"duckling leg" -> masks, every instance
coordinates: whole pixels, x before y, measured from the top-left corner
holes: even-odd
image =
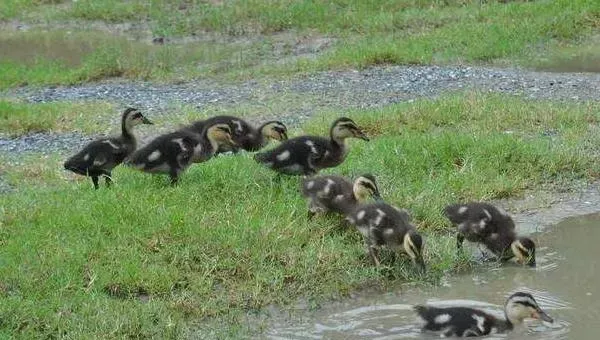
[[[103,176],[105,176],[105,183],[107,187],[110,187],[112,183],[111,172],[109,172]]]
[[[171,169],[169,169],[169,176],[171,179],[171,186],[176,186],[179,181],[179,172],[175,166],[171,165]]]
[[[95,190],[96,188],[96,191],[99,187],[98,180],[98,176],[91,176],[91,177],[93,184]]]
[[[378,267],[380,266],[380,262],[378,258],[378,252],[375,246],[371,245],[368,245],[368,251],[376,267]]]
[[[457,251],[460,251],[462,249],[462,245],[464,241],[465,238],[463,234],[459,233],[457,233]]]

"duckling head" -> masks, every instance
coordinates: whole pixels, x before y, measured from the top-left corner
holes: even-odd
[[[287,127],[283,123],[279,121],[270,121],[263,124],[260,129],[260,132],[264,137],[280,141],[284,141],[288,139],[287,131]]]
[[[425,264],[423,258],[423,240],[421,236],[416,231],[411,230],[404,235],[403,244],[404,251],[407,253],[413,262],[421,271],[425,272]]]
[[[369,142],[369,139],[366,135],[357,125],[354,121],[345,117],[343,117],[336,120],[332,125],[330,132],[331,138],[336,141],[341,142],[347,138],[358,138]]]
[[[538,319],[549,322],[553,322],[553,319],[540,308],[533,296],[528,293],[522,292],[516,292],[507,299],[505,306],[505,310],[506,318],[513,324],[521,324],[525,318],[530,318]]]
[[[535,250],[535,243],[530,239],[526,237],[520,237],[511,244],[511,249],[519,264],[525,264],[532,267],[536,267]]]
[[[358,177],[355,181],[353,187],[354,196],[358,202],[362,202],[366,201],[368,197],[372,197],[376,200],[381,200],[380,193],[375,179],[373,175],[369,174],[365,174]]]
[[[129,107],[123,113],[122,117],[123,123],[123,127],[124,125],[128,131],[134,126],[138,125],[143,124],[153,125],[153,123],[142,114],[138,109]]]
[[[231,146],[236,146],[237,144],[232,137],[232,132],[230,126],[227,124],[216,124],[207,128],[206,132],[206,136],[209,141],[213,144],[220,145],[227,144]]]

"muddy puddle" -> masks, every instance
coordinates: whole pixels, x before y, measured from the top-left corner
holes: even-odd
[[[452,305],[475,306],[501,316],[503,304],[510,293],[519,290],[531,292],[538,302],[555,320],[553,324],[542,323],[534,320],[525,321],[526,327],[517,327],[512,333],[492,336],[488,339],[598,339],[597,322],[600,318],[600,272],[596,264],[600,251],[600,213],[562,220],[559,224],[532,235],[538,243],[538,268],[531,269],[510,265],[503,266],[485,265],[475,272],[449,278],[441,286],[428,288],[410,288],[397,293],[365,295],[334,307],[329,307],[305,317],[274,326],[264,335],[270,339],[433,339],[438,337],[422,334],[415,316],[411,310],[412,304],[425,303],[436,305]]]

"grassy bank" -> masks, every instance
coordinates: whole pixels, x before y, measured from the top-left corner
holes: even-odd
[[[11,0],[3,3],[5,19],[18,18],[26,22],[46,22],[60,24],[66,22],[100,20],[110,23],[129,23],[147,25],[151,36],[184,37],[201,37],[201,42],[152,46],[144,42],[135,42],[103,32],[77,32],[76,28],[64,31],[3,33],[0,45],[13,47],[0,52],[0,88],[29,84],[70,84],[114,77],[125,77],[135,79],[174,80],[225,74],[236,77],[246,77],[387,64],[478,63],[519,63],[536,66],[539,60],[568,44],[579,52],[567,60],[576,60],[592,50],[577,50],[581,46],[589,45],[589,38],[600,26],[600,3],[593,0],[570,0],[525,2],[469,1],[402,1],[382,0],[372,1],[348,0],[331,2],[319,1],[259,0],[173,3],[166,1],[146,1],[83,0],[75,2]],[[314,41],[325,38],[329,43],[315,47]]]
[[[564,188],[578,181],[592,181],[600,176],[600,163],[595,152],[598,142],[598,104],[569,105],[528,102],[510,97],[468,94],[393,106],[377,111],[357,111],[350,115],[375,138],[370,142],[354,141],[346,163],[328,172],[354,176],[367,171],[378,176],[383,196],[391,203],[411,210],[416,224],[426,237],[425,257],[429,268],[427,275],[419,276],[405,259],[378,270],[368,264],[358,233],[340,228],[335,217],[306,220],[306,204],[298,195],[298,178],[288,178],[275,184],[272,173],[254,163],[250,155],[220,157],[189,169],[178,188],[168,188],[166,178],[148,176],[122,167],[114,172],[115,187],[94,192],[88,180],[64,174],[60,169],[61,158],[23,158],[19,166],[2,165],[3,177],[16,187],[16,192],[0,196],[0,334],[30,337],[177,338],[194,333],[198,320],[224,319],[219,326],[231,337],[247,331],[241,323],[247,313],[260,313],[261,308],[272,304],[284,306],[305,297],[313,306],[361,287],[384,287],[408,281],[436,283],[444,273],[468,270],[471,265],[467,257],[455,259],[453,238],[445,232],[449,223],[440,216],[443,204],[468,199],[491,199],[517,196],[525,191],[540,191],[547,184]],[[302,128],[306,131],[324,134],[334,115],[317,116]]]
[[[68,102],[35,104],[18,102],[5,100],[0,100],[0,133],[5,133],[13,136],[17,136],[37,132],[67,132],[77,131],[90,134],[101,133],[106,129],[105,122],[116,120],[117,115],[114,111],[113,105],[105,102]]]

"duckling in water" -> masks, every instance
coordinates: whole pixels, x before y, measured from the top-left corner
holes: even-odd
[[[184,129],[163,135],[159,136],[147,145],[134,153],[130,158],[129,164],[142,171],[150,173],[166,174],[170,175],[171,185],[177,184],[180,174],[193,162],[203,162],[209,159],[213,156],[220,145],[228,145],[235,146],[235,142],[232,140],[230,127],[226,124],[216,124],[212,125],[207,125],[201,134],[196,134],[191,131]]]
[[[100,176],[105,176],[106,185],[110,187],[111,181],[111,172],[115,167],[123,162],[125,158],[135,151],[137,143],[136,139],[132,132],[134,126],[141,124],[153,124],[138,109],[132,108],[127,108],[122,114],[121,123],[122,131],[120,136],[102,138],[89,143],[78,153],[66,160],[64,164],[64,168],[80,175],[91,177],[94,188],[99,189],[98,180]]]
[[[237,153],[240,148],[250,152],[259,150],[268,144],[269,139],[284,141],[288,139],[287,132],[287,128],[281,121],[269,121],[264,123],[257,129],[242,119],[232,116],[221,115],[212,117],[202,121],[198,121],[192,124],[188,128],[194,130],[199,134],[207,125],[222,124],[226,124],[230,126],[232,133],[232,138],[237,145],[235,147],[225,144],[220,145],[216,153],[222,153],[230,151]]]
[[[457,226],[457,248],[461,249],[464,238],[471,242],[482,244],[501,260],[505,261],[515,258],[517,263],[526,264],[532,267],[536,265],[535,252],[535,244],[530,238],[517,236],[514,221],[505,211],[487,203],[477,202],[471,202],[464,204],[454,204],[446,207],[444,213],[451,222]]]
[[[423,271],[425,270],[425,264],[423,258],[423,240],[411,223],[411,217],[406,211],[382,202],[356,206],[351,213],[348,214],[346,218],[351,224],[355,225],[358,230],[363,236],[367,250],[376,265],[380,265],[377,252],[378,248],[385,245],[394,249],[404,251],[418,268]]]
[[[348,151],[345,145],[346,138],[358,138],[369,141],[364,132],[357,126],[355,122],[348,118],[343,117],[335,120],[330,129],[330,138],[315,136],[302,136],[290,139],[284,142],[275,148],[265,152],[256,154],[254,158],[258,162],[280,173],[290,175],[314,175],[321,169],[334,167],[342,163],[345,159]]]
[[[369,174],[365,174],[358,177],[353,183],[341,176],[318,176],[304,179],[302,185],[302,195],[309,199],[309,218],[311,218],[317,213],[335,212],[336,213],[346,214],[358,204],[366,201],[370,196],[378,200],[381,198],[374,176]]]
[[[448,337],[452,336],[461,337],[467,337],[482,336],[497,333],[503,333],[512,330],[514,326],[522,323],[524,319],[529,318],[539,319],[549,322],[553,322],[553,319],[544,312],[530,294],[522,292],[516,292],[509,297],[505,303],[504,310],[506,319],[502,320],[480,310],[466,307],[449,307],[441,308],[429,306],[418,305],[413,308],[419,316],[424,320],[425,324],[422,329],[425,332],[433,332],[440,333],[442,337]]]

